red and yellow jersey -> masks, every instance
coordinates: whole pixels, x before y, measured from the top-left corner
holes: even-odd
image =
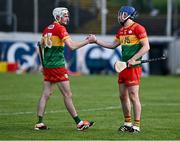
[[[64,51],[64,45],[65,47],[64,40],[70,37],[66,29],[63,25],[61,25],[57,22],[53,22],[52,24],[45,28],[42,35],[43,37],[43,44],[45,45],[44,52],[44,64],[45,68],[54,68],[63,67],[65,66]]]
[[[122,48],[122,61],[127,61],[132,57],[140,50],[142,46],[140,42],[140,41],[145,39],[146,37],[147,39],[147,34],[145,28],[141,25],[137,23],[133,23],[133,24],[127,27],[123,27],[119,29],[117,35],[116,33],[115,40],[117,41],[121,44]],[[139,59],[141,59],[140,57]]]

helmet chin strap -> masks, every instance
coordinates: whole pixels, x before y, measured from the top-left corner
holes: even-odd
[[[124,25],[127,21],[129,18],[128,18],[122,22],[120,22],[120,23],[123,27]]]
[[[56,16],[55,19],[55,21],[60,23],[60,19],[61,17],[60,16]]]

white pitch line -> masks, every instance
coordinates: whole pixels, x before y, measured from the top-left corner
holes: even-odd
[[[122,107],[118,106],[108,106],[110,107],[98,108],[86,109],[78,110],[78,112],[83,111],[83,112],[92,111],[97,111],[110,110],[119,109]],[[0,115],[0,116],[4,116],[17,115],[23,115],[32,114],[36,114],[36,112],[32,112],[28,111],[29,112],[5,112],[7,113],[3,112],[5,113],[1,112]],[[172,106],[180,106],[180,103],[166,103],[162,104],[164,103],[161,103],[157,104],[142,104],[143,107],[148,106],[152,107],[153,105],[153,107],[156,106],[154,107],[159,106],[165,106],[163,107]],[[52,110],[50,111],[45,112],[47,113],[60,113],[67,112],[67,110]]]

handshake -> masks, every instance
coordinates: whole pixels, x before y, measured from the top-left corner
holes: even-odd
[[[95,35],[93,34],[89,34],[86,38],[87,41],[88,39],[88,43],[97,43],[97,39]]]

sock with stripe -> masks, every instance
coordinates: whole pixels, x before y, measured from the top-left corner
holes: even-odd
[[[139,127],[140,125],[140,120],[134,120],[134,126]]]
[[[124,124],[124,125],[128,126],[132,126],[131,120],[131,116],[125,116],[124,119],[125,117]]]

